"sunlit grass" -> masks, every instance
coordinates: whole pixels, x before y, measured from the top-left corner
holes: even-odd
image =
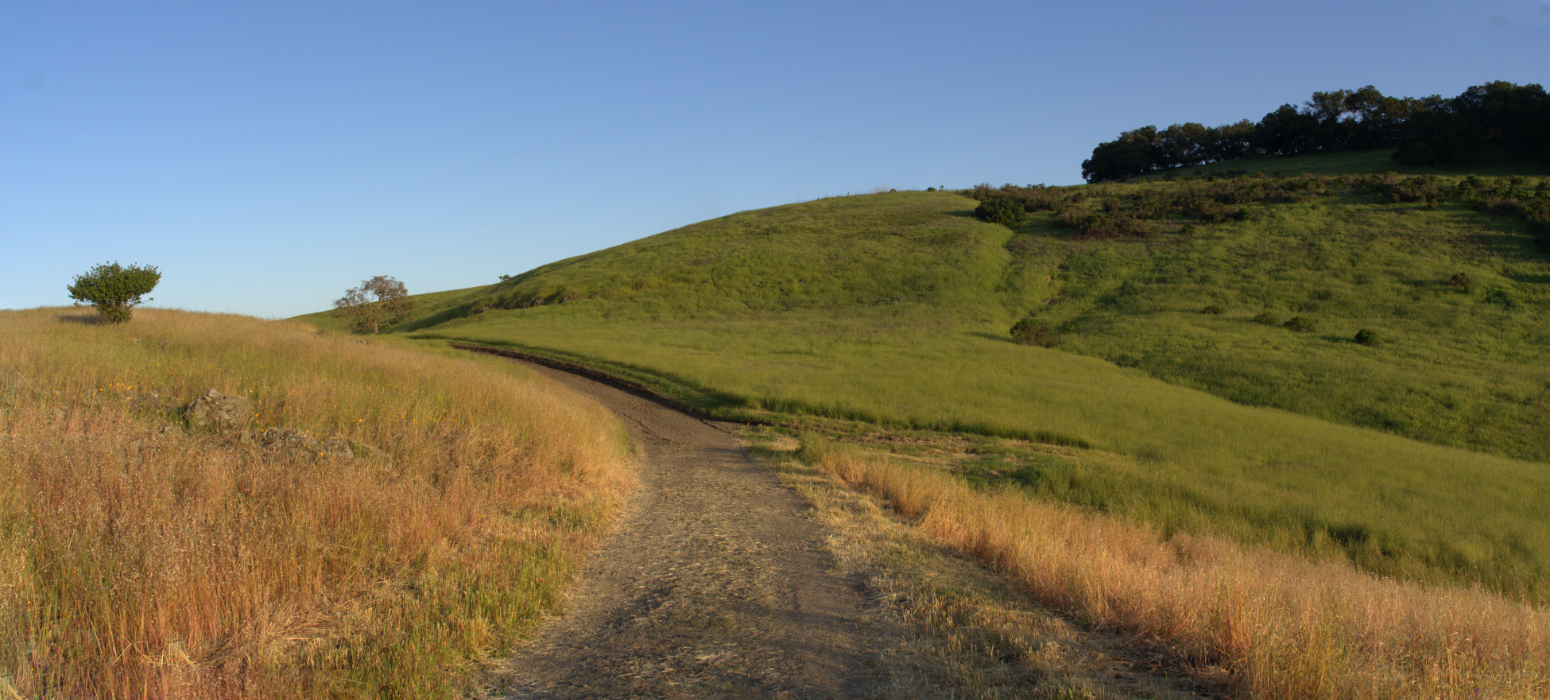
[[[1093,449],[1047,464],[1020,464],[1044,470],[1026,481],[1051,497],[1145,519],[1167,531],[1212,532],[1301,552],[1339,551],[1369,570],[1427,581],[1477,582],[1542,600],[1550,565],[1550,535],[1541,525],[1540,506],[1550,490],[1550,475],[1541,465],[1437,446],[1279,411],[1238,405],[1097,360],[1052,350],[1023,347],[971,330],[925,332],[934,322],[929,309],[893,309],[892,313],[836,319],[817,312],[796,312],[756,320],[587,324],[514,316],[506,327],[496,315],[460,330],[461,337],[488,342],[517,336],[534,347],[561,347],[621,372],[661,369],[675,384],[715,388],[729,416],[757,417],[770,411],[871,421],[902,428],[976,432]]]
[[[0,688],[25,697],[436,697],[466,689],[473,663],[509,645],[555,603],[579,555],[631,483],[622,435],[603,408],[492,363],[437,357],[290,323],[143,308],[128,325],[101,326],[80,310],[0,312]],[[177,423],[177,408],[210,388],[251,399],[256,415],[248,432],[190,432]],[[257,440],[271,426],[322,438],[348,438],[381,452],[352,458],[264,447]]]
[[[1475,590],[1436,589],[1376,578],[1336,562],[1312,562],[1206,537],[1162,536],[1152,527],[1031,500],[1017,491],[987,493],[969,488],[960,479],[850,447],[808,437],[801,455],[849,485],[873,493],[940,543],[1010,575],[1040,602],[1070,612],[1092,627],[1134,634],[1188,663],[1226,668],[1239,693],[1251,698],[1398,698],[1541,697],[1550,692],[1550,612]]]

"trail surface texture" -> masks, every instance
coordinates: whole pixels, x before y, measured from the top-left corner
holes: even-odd
[[[564,617],[549,621],[534,641],[508,661],[497,682],[498,698],[700,697],[840,698],[868,696],[863,664],[870,642],[858,582],[837,572],[822,546],[823,529],[806,515],[810,509],[767,468],[753,461],[726,430],[598,381],[534,365],[538,371],[600,400],[626,423],[642,458],[641,487],[615,530],[591,556]]]

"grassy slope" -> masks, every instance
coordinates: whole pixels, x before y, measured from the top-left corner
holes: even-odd
[[[471,665],[506,647],[557,604],[581,551],[605,525],[632,478],[619,427],[606,411],[503,361],[412,352],[395,342],[365,342],[297,323],[144,308],[128,324],[101,326],[92,312],[68,309],[0,311],[0,683],[4,697],[458,697],[471,690]],[[254,414],[245,434],[182,428],[178,409],[210,388],[249,398]],[[270,427],[326,439],[347,438],[381,450],[359,458],[296,444],[264,447]]]
[[[1152,243],[1070,244],[1049,236],[1050,214],[1030,225],[1023,237],[1034,265],[1061,256],[1068,283],[1050,304],[1035,307],[1036,317],[1066,329],[1064,349],[1143,369],[1151,375],[1251,405],[1272,406],[1328,420],[1375,428],[1424,441],[1550,462],[1550,368],[1547,364],[1550,264],[1516,223],[1457,208],[1432,211],[1416,204],[1380,204],[1353,195],[1314,203],[1263,206],[1264,215],[1250,224],[1211,227],[1187,245]],[[1314,322],[1315,332],[1300,334],[1251,321],[1266,311],[1281,321],[1298,315]],[[1351,340],[1364,327],[1382,339],[1375,347],[1364,347]],[[1474,280],[1470,290],[1450,286],[1448,279],[1460,272]],[[1222,310],[1218,316],[1200,313],[1208,305]]]
[[[1018,457],[1024,482],[1063,481],[1053,495],[1150,520],[1166,529],[1215,530],[1291,548],[1338,549],[1375,570],[1425,577],[1480,578],[1505,588],[1534,585],[1550,567],[1550,539],[1536,523],[1536,507],[1550,492],[1550,478],[1541,464],[1426,444],[1363,428],[1369,426],[1437,442],[1544,459],[1546,440],[1521,426],[1545,421],[1544,284],[1550,270],[1515,223],[1445,206],[1437,212],[1357,201],[1265,206],[1257,221],[1206,228],[1190,242],[1074,242],[1038,216],[1017,233],[972,219],[973,201],[948,193],[902,193],[825,200],[724,217],[544,267],[466,297],[429,325],[430,309],[398,327],[595,359],[726,411],[772,410],[879,421],[906,427],[971,430],[1095,448],[1058,458]],[[1062,351],[1015,346],[1004,329],[1032,309],[1068,329]],[[1247,322],[1264,308],[1315,317],[1320,333],[1296,334]],[[1345,341],[1358,327],[1377,327],[1386,341],[1374,349]],[[1457,271],[1469,271],[1479,289],[1463,295],[1444,284]],[[1512,309],[1483,301],[1486,289],[1504,289],[1517,303]],[[1196,313],[1207,302],[1225,306],[1221,317]],[[1246,406],[1255,402],[1306,414]]]

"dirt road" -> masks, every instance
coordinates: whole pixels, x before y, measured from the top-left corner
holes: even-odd
[[[620,523],[590,559],[565,616],[547,624],[534,642],[519,650],[500,675],[498,698],[698,697],[766,697],[827,698],[867,696],[865,660],[871,641],[857,582],[837,573],[829,556],[821,550],[822,529],[807,516],[808,507],[764,467],[749,458],[729,431],[594,380],[534,365],[537,370],[601,401],[624,420],[642,454],[641,488]]]

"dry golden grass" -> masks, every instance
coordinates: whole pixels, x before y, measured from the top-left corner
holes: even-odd
[[[1242,696],[1257,698],[1536,698],[1550,696],[1550,611],[1476,590],[1436,588],[1376,578],[1340,562],[1316,562],[1203,537],[1163,538],[1146,526],[1030,500],[1017,492],[978,492],[950,475],[902,464],[882,456],[812,440],[803,448],[806,456],[844,482],[880,496],[937,541],[1013,576],[1036,600],[1074,614],[1096,628],[1130,633],[1193,664],[1227,669]]]
[[[813,507],[813,516],[825,525],[825,545],[840,570],[862,583],[873,601],[862,624],[875,631],[869,669],[874,682],[867,697],[877,700],[994,700],[1016,698],[1106,700],[1177,700],[1198,698],[1202,674],[1175,674],[1173,668],[1158,668],[1158,655],[1128,647],[1128,635],[1093,633],[1037,602],[1008,577],[946,549],[869,494],[851,488],[816,467],[794,457],[799,442],[772,428],[750,427],[742,435],[754,445],[749,451],[769,463],[784,481]]]
[[[39,309],[0,313],[0,697],[75,698],[435,697],[467,689],[472,662],[507,646],[556,602],[577,558],[633,483],[622,432],[604,409],[554,386],[477,361],[441,357],[318,331],[310,326],[233,316],[142,309],[128,325],[97,326],[88,311]],[[277,427],[360,441],[383,453],[358,457],[262,446],[252,433],[190,431],[177,424],[177,408],[212,387],[253,401],[253,431]]]

